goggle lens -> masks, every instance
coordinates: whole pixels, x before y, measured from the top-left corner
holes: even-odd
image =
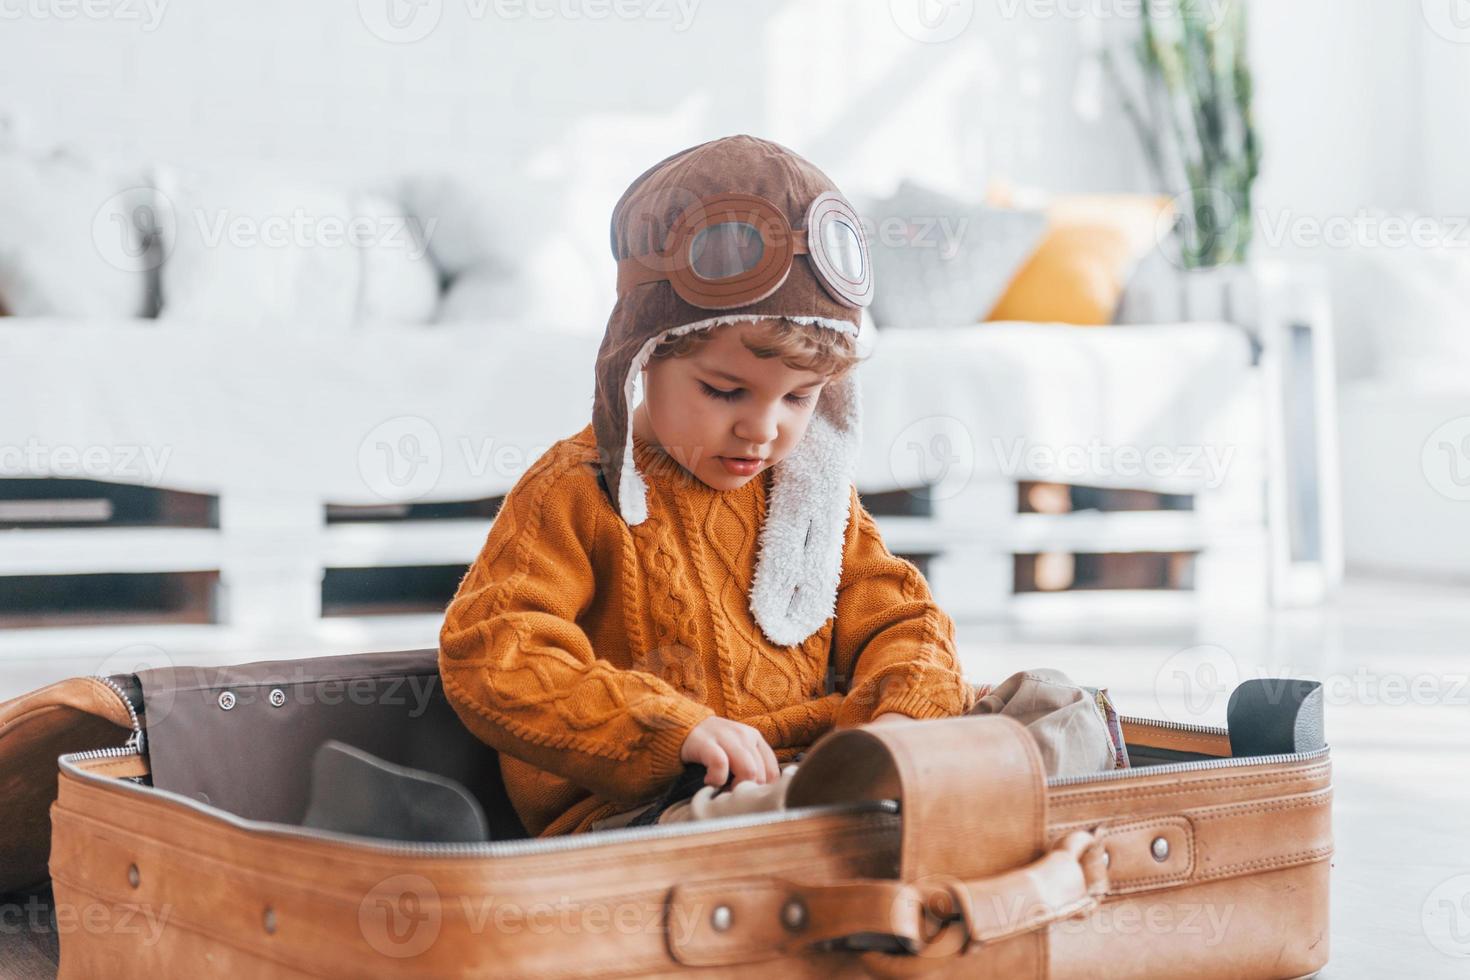
[[[689,265],[694,274],[703,279],[713,281],[740,275],[756,267],[764,255],[764,244],[757,227],[745,222],[722,222],[708,226],[697,233],[691,241],[689,248]]]
[[[864,258],[862,245],[857,230],[846,221],[840,218],[832,217],[823,223],[821,230],[821,245],[832,264],[842,276],[853,282],[862,282],[864,271]]]

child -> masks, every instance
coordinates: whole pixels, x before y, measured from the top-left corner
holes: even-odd
[[[611,223],[619,293],[598,355],[593,423],[540,456],[511,490],[446,614],[439,646],[445,693],[467,726],[499,752],[504,786],[531,836],[551,836],[604,827],[666,795],[689,763],[704,765],[708,785],[775,783],[790,760],[835,726],[965,714],[976,700],[957,665],[953,626],[913,564],[890,555],[852,485],[859,436],[855,341],[873,283],[859,220],[824,173],[781,146],[744,135],[702,144],[669,157],[640,176],[618,202]],[[630,412],[635,382],[642,378],[645,398]],[[827,683],[829,668],[848,688]]]

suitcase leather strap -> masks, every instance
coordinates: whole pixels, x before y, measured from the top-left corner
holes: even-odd
[[[669,945],[675,958],[691,965],[730,964],[780,956],[797,947],[871,934],[892,939],[908,954],[867,953],[871,968],[890,966],[901,974],[903,961],[936,960],[1041,930],[1047,924],[1092,910],[1108,888],[1101,841],[1089,831],[1075,831],[1045,853],[1046,799],[1043,765],[1034,742],[1021,725],[1006,716],[966,716],[838,730],[825,736],[809,752],[787,791],[787,807],[876,799],[898,799],[902,816],[899,860],[894,878],[805,883],[774,877],[732,879],[678,886],[670,892]],[[1016,951],[1024,961],[1044,955],[1034,944]]]
[[[907,952],[905,956],[870,956],[896,964],[911,958],[929,963],[1040,930],[1061,920],[1093,911],[1107,889],[1107,874],[1097,836],[1088,831],[1073,831],[1044,856],[1022,868],[970,882],[936,874],[919,883],[877,879],[816,883],[773,877],[736,879],[674,888],[669,917],[670,948],[676,959],[688,965],[728,965],[795,954],[827,942],[832,949],[848,949],[857,937],[889,937]],[[901,974],[909,970],[879,970]]]

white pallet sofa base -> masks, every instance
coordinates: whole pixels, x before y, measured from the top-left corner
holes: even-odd
[[[0,442],[82,446],[149,443],[172,450],[161,486],[219,495],[219,529],[22,530],[4,533],[0,572],[16,574],[144,570],[220,570],[220,625],[14,630],[0,638],[0,658],[29,656],[62,643],[102,650],[145,635],[168,647],[267,652],[360,637],[368,643],[377,623],[384,641],[434,642],[434,616],[322,618],[321,589],[324,569],[464,563],[474,558],[489,527],[483,520],[324,524],[325,503],[382,503],[362,474],[360,449],[380,427],[404,418],[428,423],[438,441],[440,471],[425,501],[473,500],[505,493],[519,473],[476,470],[486,441],[526,451],[585,425],[597,338],[469,329],[440,332],[364,330],[353,342],[287,334],[239,338],[194,324],[15,321],[0,332],[0,358],[10,365],[12,382],[0,390]],[[1216,324],[1085,330],[1052,325],[988,323],[938,335],[882,336],[872,361],[864,365],[865,447],[857,486],[874,494],[913,484],[893,451],[909,422],[931,413],[965,420],[978,445],[1036,431],[1030,407],[1038,390],[1075,396],[1075,378],[1093,377],[1098,405],[1072,399],[1070,421],[1083,439],[1090,414],[1140,383],[1131,360],[1157,343],[1174,345],[1204,378],[1217,351],[1227,351],[1233,406],[1162,373],[1155,386],[1221,425],[1236,426],[1237,456],[1226,484],[1200,492],[1191,515],[1074,515],[1053,519],[1015,514],[1016,480],[1027,476],[979,469],[962,491],[939,498],[932,518],[879,518],[880,529],[895,552],[933,555],[929,577],[941,602],[957,616],[1010,614],[1063,596],[1011,596],[1012,554],[1044,546],[1080,550],[1199,550],[1196,593],[1174,602],[1260,602],[1255,585],[1265,581],[1257,373],[1241,369],[1232,327]],[[1165,420],[1146,440],[1217,438]],[[475,365],[475,371],[444,373],[444,363]],[[1134,352],[1100,367],[1116,348]],[[1018,397],[1003,401],[995,394],[1007,385]]]

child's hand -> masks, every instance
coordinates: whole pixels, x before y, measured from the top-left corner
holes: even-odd
[[[682,762],[703,764],[706,768],[706,783],[717,788],[722,787],[733,772],[736,784],[746,780],[759,784],[773,782],[780,778],[780,769],[774,752],[757,729],[748,725],[712,715],[694,726],[681,748],[680,758]]]
[[[909,716],[894,712],[886,712],[878,715],[870,720],[867,724],[875,724],[886,723],[896,721],[907,721],[912,720]]]

